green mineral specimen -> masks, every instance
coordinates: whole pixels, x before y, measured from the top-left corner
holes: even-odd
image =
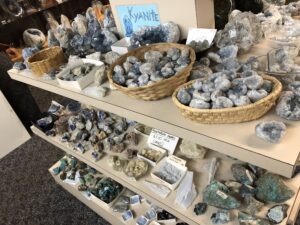
[[[264,202],[271,202],[280,203],[284,202],[289,199],[294,195],[294,191],[293,191],[286,186],[280,176],[269,173],[262,175],[257,181],[256,184],[256,191],[257,189],[256,197],[260,200]]]
[[[68,164],[67,160],[64,158],[60,160],[60,166],[59,167],[62,172]]]
[[[252,185],[256,178],[256,176],[249,170],[243,165],[239,164],[234,164],[231,166],[231,170],[235,179],[239,182],[246,185]]]
[[[209,205],[225,209],[234,209],[239,207],[240,206],[240,202],[235,198],[229,195],[229,189],[223,184],[215,180],[214,180],[206,187],[203,193],[203,201]]]
[[[194,209],[194,213],[197,215],[203,215],[207,210],[207,203],[199,203],[195,205]]]
[[[280,205],[276,205],[268,210],[267,217],[272,223],[277,224],[281,223],[287,216],[287,211],[289,207],[290,206],[286,204],[282,204]]]
[[[70,160],[70,166],[71,164],[72,168],[75,168],[77,164],[78,160],[77,162],[77,159],[73,158]]]
[[[238,214],[238,218],[240,225],[270,225],[272,224],[268,221],[264,219],[261,219],[257,217],[250,215],[247,214],[242,212],[239,212]]]
[[[244,210],[242,210],[251,215],[254,215],[261,211],[261,210],[264,205],[265,204],[257,200],[252,196],[251,195],[247,195],[244,199],[245,204],[246,206]]]

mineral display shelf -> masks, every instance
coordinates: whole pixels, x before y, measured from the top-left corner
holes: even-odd
[[[49,171],[56,182],[58,184],[61,186],[79,200],[91,209],[96,213],[112,224],[115,225],[136,225],[135,220],[136,222],[137,216],[138,217],[145,214],[150,208],[150,207],[147,203],[143,202],[139,205],[134,206],[130,206],[131,210],[133,210],[135,214],[134,219],[130,220],[125,223],[122,218],[122,213],[119,213],[115,212],[110,208],[103,207],[100,205],[89,199],[81,192],[77,189],[78,185],[71,185],[62,181],[60,178],[52,173],[52,169],[58,166],[58,163],[55,163],[50,169],[49,167]]]
[[[194,172],[194,182],[198,193],[197,197],[188,209],[181,208],[179,205],[175,204],[176,194],[176,190],[171,192],[166,198],[162,198],[154,192],[147,188],[144,183],[145,180],[154,181],[150,174],[150,171],[143,177],[136,181],[134,181],[126,176],[123,172],[117,172],[110,167],[107,162],[108,155],[107,154],[97,162],[94,161],[89,151],[83,154],[73,150],[68,143],[62,143],[59,141],[59,137],[49,137],[33,125],[31,128],[33,133],[61,149],[67,153],[73,156],[89,165],[105,175],[110,177],[129,189],[149,200],[153,203],[171,213],[181,220],[191,225],[198,225],[203,224],[208,225],[212,225],[210,218],[212,214],[218,210],[214,207],[208,207],[206,214],[197,217],[193,212],[195,203],[202,202],[202,193],[207,184],[208,178],[208,174],[204,168],[205,163],[208,163],[211,159],[215,157],[219,159],[220,164],[215,178],[218,180],[232,180],[233,178],[230,168],[233,163],[237,163],[239,162],[217,152],[210,150],[204,160],[191,160],[187,161],[187,166],[189,170]],[[289,206],[288,215],[286,219],[280,224],[283,225],[287,224],[292,225],[295,223],[299,211],[300,199],[300,174],[292,179],[285,180],[285,182],[291,189],[295,191],[295,196],[286,202]],[[235,219],[227,225],[238,225],[239,223],[237,219],[237,210],[232,211]],[[146,141],[143,137],[136,149],[140,149],[145,147]],[[259,215],[263,217],[265,216],[268,208],[265,206]],[[178,148],[175,152],[179,157]],[[268,205],[269,208],[272,205]]]
[[[34,76],[30,70],[19,71],[11,68],[8,72],[12,79],[64,96],[95,107],[141,123],[158,129],[209,148],[224,154],[258,166],[286,177],[292,177],[294,171],[300,154],[300,142],[298,136],[300,132],[300,122],[292,122],[286,121],[278,117],[273,110],[260,119],[249,122],[234,124],[218,124],[214,125],[208,124],[199,124],[186,119],[181,115],[179,110],[173,103],[170,97],[157,101],[144,101],[131,98],[118,91],[113,90],[106,96],[102,98],[98,95],[96,86],[93,84],[81,91],[71,90],[61,87],[56,80],[46,80],[40,77]],[[272,120],[282,121],[287,124],[288,130],[282,141],[278,144],[272,144],[265,141],[261,140],[255,136],[255,126],[261,121],[269,121]]]

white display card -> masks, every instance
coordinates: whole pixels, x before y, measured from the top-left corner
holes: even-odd
[[[174,152],[176,147],[179,140],[179,138],[177,137],[164,132],[153,128],[148,139],[148,143],[151,148],[156,149],[163,149],[167,151],[168,151],[169,155],[172,155]]]
[[[202,41],[206,40],[210,43],[208,44],[211,45],[213,41],[217,31],[216,29],[212,29],[196,28],[190,28],[189,30],[186,44],[188,44],[192,42],[193,41]]]

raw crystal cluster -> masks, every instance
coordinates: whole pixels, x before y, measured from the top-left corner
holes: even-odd
[[[281,223],[287,216],[287,211],[289,207],[287,204],[283,204],[279,205],[276,205],[269,209],[267,215],[268,218],[272,223],[277,224]]]
[[[267,173],[263,175],[255,182],[256,188],[256,197],[260,200],[264,202],[272,202],[281,203],[289,199],[294,195],[294,191],[293,191],[286,186],[280,176],[269,173]]]
[[[100,180],[96,185],[94,192],[91,192],[101,200],[108,204],[110,203],[119,196],[119,195],[123,189],[123,186],[110,178],[107,178]]]
[[[79,80],[87,75],[91,72],[95,65],[89,63],[85,63],[85,64],[77,66],[74,68],[70,69],[69,73],[67,73],[63,74],[60,78],[61,80],[70,81],[75,81]]]
[[[145,174],[148,170],[148,163],[145,161],[137,159],[134,159],[129,161],[124,171],[124,172],[128,177],[132,177],[136,179],[139,178]]]
[[[190,159],[203,159],[208,150],[208,149],[205,148],[192,142],[186,140],[182,140],[182,143],[180,145],[180,150],[182,154],[186,157]]]
[[[179,41],[180,37],[180,30],[177,24],[176,24],[172,22],[168,22],[156,27],[146,26],[141,28],[137,31],[133,33],[130,39],[131,45],[134,46],[141,46],[149,44],[159,43],[166,42],[171,43],[175,43]]]
[[[249,12],[238,13],[236,16],[230,18],[229,22],[226,24],[225,28],[217,33],[216,40],[216,45],[220,48],[231,45],[237,45],[240,51],[248,51],[253,45],[258,43],[261,39],[263,34],[261,25],[259,20],[253,13]]]
[[[163,153],[159,151],[151,149],[143,149],[142,151],[141,149],[140,155],[154,162],[158,162],[158,161],[162,156]]]
[[[284,92],[282,92],[278,103],[276,107],[276,111],[277,115],[285,119],[290,120],[296,121],[300,120],[300,103],[299,98],[296,93],[298,92],[286,91]]]
[[[194,66],[189,77],[189,80],[194,80],[208,77],[209,75],[213,74],[213,72],[209,67],[209,62],[208,65],[200,65]]]
[[[111,51],[111,45],[117,41],[118,39],[115,34],[111,31],[115,25],[111,12],[111,8],[104,8],[104,22],[99,22],[96,16],[95,12],[93,8],[88,8],[85,16],[78,14],[73,20],[72,25],[66,16],[62,16],[60,25],[53,17],[48,17],[48,23],[50,24],[51,30],[50,40],[48,40],[49,46],[53,46],[59,44],[59,46],[65,49],[68,55],[78,55],[82,57],[91,53],[95,52],[100,52],[105,53]]]
[[[265,80],[254,71],[248,70],[238,75],[237,73],[230,71],[226,71],[214,73],[204,80],[196,80],[193,85],[193,86],[187,89],[181,88],[177,94],[177,98],[182,104],[199,109],[214,109],[229,108],[248,105],[249,104],[254,103],[268,96],[272,90],[273,84],[269,81]]]
[[[162,80],[167,79],[175,75],[181,71],[188,66],[191,62],[189,49],[181,50],[177,48],[170,48],[167,52],[151,51],[145,52],[143,61],[133,56],[129,56],[123,64],[124,65],[116,65],[114,68],[114,73],[112,77],[113,80],[116,84],[131,88],[145,86],[153,84]]]
[[[233,175],[236,180],[241,183],[247,185],[253,185],[253,184],[256,179],[256,178],[255,174],[254,174],[243,165],[239,164],[232,164],[231,169]]]
[[[177,167],[173,164],[170,163],[166,161],[165,162],[159,169],[159,171],[157,171],[154,173],[156,176],[170,184],[174,184],[180,180],[183,176],[184,175],[184,171],[183,171]]]
[[[193,41],[195,40],[191,41],[188,45],[194,49],[196,53],[197,53],[207,50],[210,46],[208,41],[207,40],[201,41]]]
[[[238,218],[240,225],[248,225],[252,224],[261,225],[271,225],[271,223],[267,220],[259,218],[255,216],[246,214],[247,213],[239,212],[238,214]]]
[[[121,195],[118,199],[116,203],[115,203],[113,207],[113,211],[116,212],[122,213],[128,210],[129,210],[130,206],[129,203],[130,205],[130,197],[129,197],[125,195]]]
[[[273,121],[270,121],[266,122],[262,122],[258,124],[255,128],[255,132],[257,136],[258,137],[263,139],[269,142],[274,143],[278,143],[284,135],[286,131],[286,126],[283,122]]]
[[[203,196],[203,201],[209,205],[225,209],[235,209],[239,207],[241,202],[234,197],[229,194],[229,189],[223,184],[215,180],[214,180],[204,189]]]

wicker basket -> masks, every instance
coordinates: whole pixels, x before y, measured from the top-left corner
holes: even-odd
[[[46,73],[55,68],[57,69],[60,66],[65,62],[65,59],[63,51],[60,47],[50,47],[52,48],[47,48],[40,51],[35,54],[28,59],[28,63],[30,68],[33,72],[35,74],[40,76]]]
[[[263,75],[263,78],[272,82],[273,84],[273,89],[271,93],[266,97],[252,104],[244,106],[230,108],[224,109],[197,109],[186,106],[180,103],[176,97],[178,92],[180,88],[190,88],[195,81],[191,81],[177,88],[172,97],[174,103],[180,110],[183,116],[191,120],[199,123],[210,124],[220,124],[237,123],[249,121],[257,119],[261,117],[270,110],[275,103],[280,94],[282,89],[282,85],[277,79],[270,76]]]
[[[119,90],[125,94],[131,97],[140,99],[148,101],[157,100],[169,96],[171,96],[175,89],[182,84],[185,83],[189,75],[196,57],[194,51],[191,47],[184,45],[172,43],[160,43],[162,44],[157,44],[141,47],[137,49],[133,50],[122,56],[111,66],[108,73],[108,77],[111,84]],[[129,88],[119,85],[114,82],[112,78],[113,74],[113,70],[116,65],[122,65],[126,60],[130,56],[134,56],[140,59],[144,59],[144,53],[151,50],[158,51],[166,51],[171,48],[186,49],[187,47],[190,51],[190,55],[191,63],[185,68],[180,72],[173,76],[169,78],[147,86],[133,88]]]

